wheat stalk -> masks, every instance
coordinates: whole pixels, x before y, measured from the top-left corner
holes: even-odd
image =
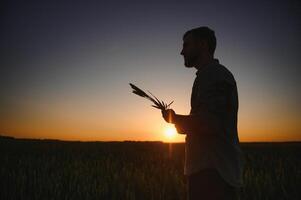
[[[131,87],[133,90],[132,92],[137,95],[148,99],[154,103],[154,105],[151,105],[151,106],[161,110],[165,110],[169,108],[169,106],[175,101],[173,101],[168,104],[164,103],[166,102],[161,101],[154,95],[149,91],[147,92],[151,95],[149,95],[145,92],[133,84],[131,83],[129,83]]]

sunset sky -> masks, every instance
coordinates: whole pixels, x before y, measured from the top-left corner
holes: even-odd
[[[132,94],[128,83],[131,82],[144,89],[152,91],[155,95],[168,102],[174,100],[172,107],[178,114],[188,114],[190,110],[190,97],[196,69],[185,68],[183,59],[180,53],[182,46],[182,37],[186,30],[200,26],[208,26],[216,31],[217,45],[215,57],[232,72],[237,81],[239,96],[239,109],[238,118],[239,137],[241,141],[282,141],[301,140],[301,83],[300,79],[301,25],[301,2],[296,0],[268,1],[261,0],[243,1],[143,1],[89,1],[41,0],[11,1],[1,6],[0,85],[1,96],[0,101],[0,135],[28,138],[42,138],[72,140],[158,140],[169,141],[164,132],[167,126],[162,117],[160,111],[151,107],[149,102]],[[185,136],[179,135],[171,141],[184,141]]]

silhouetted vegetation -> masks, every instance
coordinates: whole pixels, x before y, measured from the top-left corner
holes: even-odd
[[[185,178],[183,174],[184,154],[184,144],[172,144],[172,155],[169,151],[169,144],[158,142],[70,142],[51,140],[23,140],[4,137],[0,137],[0,182],[1,186],[0,193],[0,199],[111,199],[185,199]],[[240,192],[240,199],[300,199],[301,177],[301,143],[245,143],[241,145],[246,155],[246,165],[244,175],[245,186]]]

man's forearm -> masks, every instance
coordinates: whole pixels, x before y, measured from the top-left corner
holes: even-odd
[[[200,133],[200,132],[204,134],[209,133],[211,133],[215,128],[213,116],[208,113],[208,114],[203,113],[205,114],[203,115],[182,115],[176,114],[174,117],[173,122],[178,130],[181,134],[194,133]]]

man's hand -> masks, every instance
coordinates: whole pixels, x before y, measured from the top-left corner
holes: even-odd
[[[168,109],[166,110],[161,110],[162,114],[163,117],[166,122],[170,123],[174,123],[174,121],[176,114],[174,110],[172,109]]]
[[[182,134],[187,134],[184,132],[186,132],[183,128],[179,123],[177,120],[177,124],[176,121],[176,117],[177,119],[178,120],[180,115],[177,115],[174,110],[170,109],[166,109],[168,110],[162,110],[162,115],[164,119],[166,122],[175,124],[176,130],[177,128],[177,133]]]

